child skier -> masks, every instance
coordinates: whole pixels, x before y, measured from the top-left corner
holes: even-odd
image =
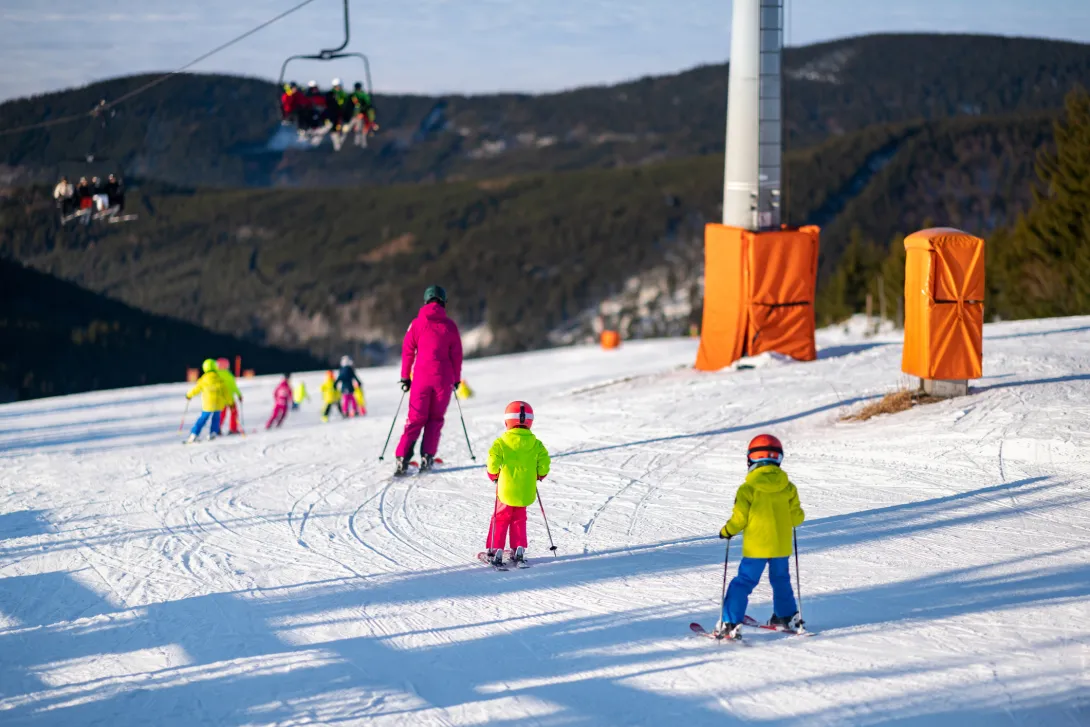
[[[284,420],[291,405],[292,399],[292,390],[290,382],[291,373],[285,373],[283,378],[274,391],[274,400],[275,404],[274,409],[266,425],[267,430],[273,426],[280,427]]]
[[[202,366],[203,374],[192,389],[186,395],[187,400],[193,398],[199,393],[202,399],[202,412],[192,427],[188,443],[194,443],[200,435],[206,422],[211,421],[209,441],[220,435],[221,412],[227,400],[222,378],[218,375],[216,362],[211,359],[206,359]]]
[[[355,372],[352,359],[347,356],[343,356],[340,361],[341,367],[338,373],[337,382],[342,396],[341,403],[342,417],[361,416],[358,402],[355,398],[354,393],[357,384],[362,388],[362,383]]]
[[[240,434],[238,406],[235,401],[241,403],[243,399],[235,378],[230,369],[230,361],[225,358],[221,358],[216,361],[217,367],[217,373],[223,381],[225,392],[225,407],[221,413],[221,428],[225,423],[228,429],[227,433],[233,435]]]
[[[723,604],[721,617],[713,633],[716,638],[737,639],[745,616],[749,597],[759,581],[767,563],[773,594],[773,615],[768,624],[798,631],[802,627],[790,578],[789,559],[793,551],[793,529],[804,521],[805,515],[801,507],[797,490],[780,467],[783,457],[782,443],[774,436],[762,434],[750,441],[747,455],[748,475],[736,494],[732,516],[719,533],[720,538],[730,539],[744,530],[743,556],[737,575],[730,583]]]
[[[331,370],[327,372],[325,380],[322,384],[320,389],[324,406],[321,418],[322,422],[327,423],[329,420],[329,415],[333,406],[337,407],[338,411],[341,411],[340,396],[338,392],[334,373]]]
[[[533,409],[525,401],[513,401],[505,410],[505,433],[495,440],[489,451],[487,463],[487,474],[496,485],[496,499],[487,542],[487,555],[493,565],[502,565],[505,543],[510,530],[510,545],[514,552],[512,560],[517,563],[525,560],[525,550],[527,546],[526,508],[537,499],[537,482],[544,479],[550,471],[550,457],[546,448],[530,430],[534,419]]]
[[[297,410],[304,401],[309,399],[309,395],[304,381],[300,380],[294,389],[291,405],[292,411]]]

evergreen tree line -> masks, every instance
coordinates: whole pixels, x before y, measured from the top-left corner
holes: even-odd
[[[1090,93],[1078,86],[1066,96],[1064,115],[1053,124],[1053,143],[1038,150],[1035,167],[1037,183],[1031,190],[1030,207],[1007,224],[984,236],[986,240],[986,320],[996,320],[1090,314]],[[819,324],[830,324],[865,310],[868,294],[877,313],[880,290],[884,294],[887,317],[894,318],[899,297],[903,296],[905,263],[904,236],[912,229],[884,241],[876,240],[856,225],[832,273],[819,285],[816,307]],[[944,224],[942,220],[925,219],[921,228]]]

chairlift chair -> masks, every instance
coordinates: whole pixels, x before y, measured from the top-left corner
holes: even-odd
[[[364,71],[364,83],[367,94],[373,98],[373,91],[369,61],[365,54],[357,52],[345,51],[350,41],[349,0],[343,0],[344,26],[344,40],[337,48],[320,50],[317,54],[299,54],[290,56],[283,62],[278,80],[277,89],[283,89],[288,66],[294,61],[311,60],[324,62],[346,58],[358,58],[362,63]],[[305,136],[310,139],[312,145],[317,146],[325,135],[329,132],[329,128],[321,128],[305,130],[299,129],[300,136]],[[339,140],[334,140],[335,148],[340,149]]]

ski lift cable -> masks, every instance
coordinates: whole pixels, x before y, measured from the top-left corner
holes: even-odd
[[[205,53],[175,70],[162,75],[108,103],[101,103],[89,112],[71,115],[8,129],[0,130],[0,137],[63,124],[96,116],[144,92],[185,71],[195,65],[243,40],[314,2],[316,0],[304,0],[296,5],[236,37]]]

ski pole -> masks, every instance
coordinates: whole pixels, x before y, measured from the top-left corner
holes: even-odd
[[[730,543],[730,538],[727,539],[724,564],[723,578],[722,595],[720,601],[720,607],[725,602],[728,584],[729,559]]]
[[[399,417],[401,407],[403,405],[405,396],[407,392],[403,392],[403,393],[393,420],[385,443],[381,455],[380,453],[379,461],[383,461],[393,431]]]
[[[178,431],[181,432],[184,430],[185,418],[186,418],[191,399],[187,397],[185,406]]]
[[[799,616],[800,628],[801,631],[801,624],[804,623],[803,618],[801,586],[801,578],[799,570],[799,560],[797,540],[797,531],[793,529],[794,554],[795,560],[796,582],[796,588],[798,595]]]
[[[462,409],[460,405],[460,400],[455,392],[454,395],[458,408],[463,430],[467,443],[467,447],[470,454],[471,460],[475,462],[475,457],[473,453],[465,423],[464,417],[462,413]]]
[[[245,420],[244,415],[243,401],[240,397],[237,404],[238,409],[239,421],[241,428],[241,433],[244,438],[246,434]]]
[[[486,550],[491,549],[491,544],[493,540],[494,527],[498,513],[498,482],[497,482],[493,516],[491,519],[486,544]]]
[[[550,548],[555,558],[557,555],[557,546],[554,544],[546,515],[544,510],[543,503],[540,496],[540,492],[538,492],[538,498],[539,506],[541,510],[547,533],[550,544]]]

